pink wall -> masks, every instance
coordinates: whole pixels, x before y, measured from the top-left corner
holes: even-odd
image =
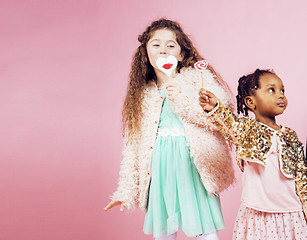
[[[122,148],[121,127],[121,108],[125,94],[132,55],[137,46],[137,37],[152,20],[163,16],[179,21],[184,29],[191,37],[198,49],[224,78],[235,93],[237,80],[242,74],[252,71],[256,68],[273,68],[284,81],[289,106],[285,113],[278,118],[278,122],[294,128],[303,142],[307,137],[307,129],[304,124],[307,120],[305,66],[307,53],[305,24],[307,20],[306,12],[307,4],[304,0],[292,2],[283,0],[236,1],[182,0],[131,1],[73,0],[38,1],[9,0],[0,2],[0,107],[1,111],[0,120],[0,239],[11,240],[49,240],[152,239],[142,234],[143,214],[139,209],[133,213],[119,213],[117,208],[106,213],[101,210],[109,201],[108,197],[116,188]],[[236,167],[238,183],[220,196],[227,228],[220,232],[221,239],[230,239],[236,213],[240,202],[241,174]],[[184,235],[180,232],[179,239],[184,239]]]

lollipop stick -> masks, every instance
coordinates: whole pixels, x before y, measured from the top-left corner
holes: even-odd
[[[203,72],[201,72],[201,76],[202,88],[204,88],[204,77]]]
[[[203,71],[207,68],[208,64],[209,63],[205,60],[203,60],[196,62],[194,65],[194,66],[197,70],[201,72],[201,84],[202,88],[206,87],[204,83],[204,76]]]

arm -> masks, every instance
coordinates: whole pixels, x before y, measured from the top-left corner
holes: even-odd
[[[238,117],[229,110],[223,104],[215,95],[210,92],[204,89],[199,90],[199,104],[203,110],[206,117],[218,128],[220,132],[224,137],[227,140],[237,146],[242,145],[243,141],[246,136],[250,124],[246,124],[248,119]],[[237,163],[241,171],[244,171],[244,163],[242,159],[237,157]]]
[[[240,140],[245,134],[246,128],[244,123],[244,119],[238,117],[234,114],[227,108],[223,104],[214,94],[202,88],[199,92],[199,104],[204,111],[204,113],[211,122],[218,127],[219,130],[225,139],[236,145],[240,144]]]
[[[296,192],[299,197],[301,201],[303,206],[303,210],[305,215],[305,219],[307,220],[307,162],[305,157],[304,156],[303,147],[301,143],[297,139],[298,149],[298,158],[296,166],[295,182],[296,188]]]
[[[117,205],[121,205],[120,211],[123,211],[126,207],[126,209],[131,210],[135,208],[137,204],[138,200],[139,188],[138,189],[139,183],[138,184],[139,174],[139,170],[137,162],[136,149],[136,145],[135,139],[128,140],[127,134],[126,134],[125,140],[125,144],[123,153],[124,157],[121,163],[118,185],[117,191],[113,195],[111,198],[113,200],[105,207],[105,211]]]
[[[197,70],[193,69],[187,69],[181,74],[171,83],[167,87],[169,98],[172,103],[172,107],[175,113],[185,122],[193,124],[199,126],[212,128],[214,126],[203,116],[203,112],[202,108],[198,105],[198,92],[201,87],[201,78],[200,74]],[[208,69],[204,73],[206,87],[212,92],[220,98],[225,105],[230,106],[230,99],[224,90],[217,82],[212,74]]]

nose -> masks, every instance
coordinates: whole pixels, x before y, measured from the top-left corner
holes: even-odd
[[[160,54],[163,55],[167,54],[167,50],[166,46],[161,46],[160,50]]]
[[[165,55],[166,53],[166,51],[165,50],[161,50],[160,53],[160,55]]]
[[[279,98],[284,99],[285,96],[283,92],[281,92],[280,91]]]

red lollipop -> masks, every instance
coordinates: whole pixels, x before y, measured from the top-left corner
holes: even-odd
[[[206,60],[203,60],[196,62],[194,65],[195,68],[201,72],[202,88],[204,88],[204,81],[203,72],[208,66],[208,62]]]
[[[202,72],[207,68],[208,64],[209,63],[205,60],[203,60],[196,62],[194,65],[194,67],[200,71],[201,72]]]

